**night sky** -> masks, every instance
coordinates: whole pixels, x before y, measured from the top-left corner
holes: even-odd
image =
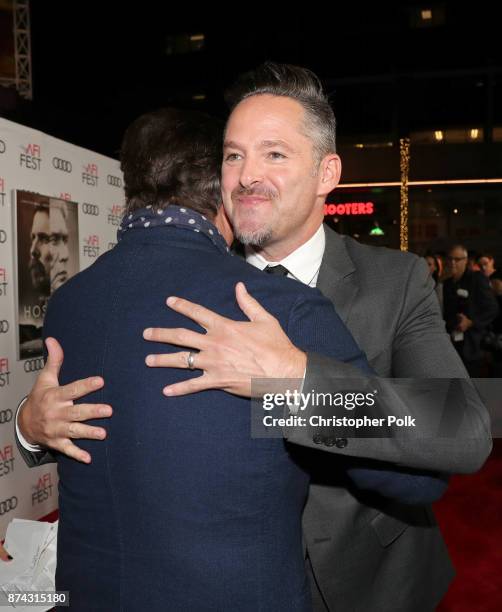
[[[304,65],[318,73],[330,94],[342,134],[387,130],[382,118],[390,106],[396,102],[419,111],[424,102],[418,95],[402,96],[414,74],[433,71],[463,71],[469,80],[468,70],[490,67],[501,68],[501,22],[495,8],[480,2],[463,9],[461,2],[428,3],[442,8],[445,20],[436,27],[422,28],[413,27],[416,4],[375,2],[371,8],[353,2],[341,9],[337,4],[317,3],[304,12],[288,10],[281,4],[283,16],[273,15],[258,5],[248,4],[235,5],[225,14],[221,4],[203,14],[194,4],[183,14],[170,3],[145,2],[132,4],[104,2],[44,2],[32,0],[31,15],[34,101],[20,105],[5,116],[78,145],[116,157],[124,129],[138,114],[167,105],[201,109],[223,117],[225,113],[222,91],[239,73],[268,59]],[[484,84],[473,74],[467,93],[460,92],[461,104],[448,85],[448,77],[424,92],[427,112],[454,116],[456,122],[469,121],[469,109],[477,104]],[[204,50],[182,55],[167,55],[166,50],[176,34],[205,34]],[[366,80],[351,90],[351,96],[347,95],[347,83],[362,78]],[[389,85],[384,79],[390,74],[399,87]],[[376,78],[375,86],[368,88],[365,82]],[[205,95],[204,100],[193,100],[192,95]],[[500,72],[495,87],[500,88]],[[405,83],[400,94],[399,83]]]

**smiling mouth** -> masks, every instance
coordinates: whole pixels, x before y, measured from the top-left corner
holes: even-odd
[[[236,199],[239,204],[248,205],[258,205],[268,201],[268,199],[264,197],[260,196],[240,196]]]

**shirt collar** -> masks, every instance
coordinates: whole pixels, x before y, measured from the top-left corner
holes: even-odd
[[[285,258],[280,261],[275,262],[266,260],[261,254],[256,252],[251,246],[247,245],[245,248],[246,261],[250,264],[262,270],[269,264],[280,264],[287,268],[290,272],[289,276],[303,283],[311,286],[315,286],[325,249],[325,233],[323,224],[321,224],[316,232],[309,240],[299,247]]]

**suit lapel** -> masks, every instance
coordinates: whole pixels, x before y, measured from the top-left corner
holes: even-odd
[[[345,323],[347,323],[353,302],[359,290],[356,280],[356,271],[354,263],[346,249],[345,240],[338,234],[325,225],[326,245],[317,282],[317,288],[329,299],[333,302],[339,315]]]

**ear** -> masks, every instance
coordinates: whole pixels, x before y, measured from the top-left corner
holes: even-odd
[[[341,175],[342,166],[340,157],[336,154],[329,154],[324,157],[319,166],[318,196],[326,196],[338,185]]]

